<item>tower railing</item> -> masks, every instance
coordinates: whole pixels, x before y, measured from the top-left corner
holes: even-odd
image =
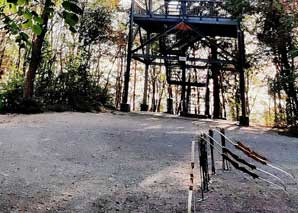
[[[225,8],[225,0],[170,0],[160,1],[159,3],[155,3],[155,1],[147,0],[135,0],[134,9],[134,14],[137,15],[161,16],[169,17],[174,16],[178,16],[184,18],[191,17],[214,18],[232,18]]]

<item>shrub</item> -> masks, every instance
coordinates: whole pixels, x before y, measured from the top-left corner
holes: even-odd
[[[39,75],[36,81],[36,88],[35,95],[44,105],[46,110],[55,111],[77,111],[84,112],[99,111],[99,108],[104,105],[111,105],[112,101],[107,89],[104,89],[96,83],[92,77],[88,73],[85,66],[81,65],[82,61],[79,59],[73,59],[66,65],[65,70],[58,75],[57,76],[53,75],[51,70],[44,69],[39,71]]]
[[[42,107],[40,103],[33,99],[24,99],[23,96],[23,83],[22,79],[13,79],[4,84],[2,84],[1,87],[2,89],[0,93],[0,112],[3,113],[23,113],[25,114],[38,113],[42,112]]]

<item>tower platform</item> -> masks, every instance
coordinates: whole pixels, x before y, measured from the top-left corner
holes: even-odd
[[[147,31],[154,33],[160,33],[164,31],[165,27],[170,27],[183,21],[184,22],[194,27],[207,36],[216,36],[237,38],[237,29],[239,29],[240,21],[234,18],[225,10],[224,1],[214,0],[190,0],[192,1],[184,0],[173,0],[165,1],[156,7],[148,5],[144,1],[136,0],[134,5],[135,11],[133,15],[134,22]]]
[[[234,20],[225,18],[209,18],[189,17],[185,18],[187,19],[182,19],[178,17],[173,16],[165,17],[166,16],[151,17],[147,15],[135,15],[134,20],[139,26],[147,31],[154,33],[160,33],[164,31],[165,27],[168,28],[179,23],[183,21],[184,22],[192,26],[197,30],[198,30],[205,35],[215,37],[217,36],[222,37],[228,37],[237,38],[237,30],[240,24],[238,20]]]

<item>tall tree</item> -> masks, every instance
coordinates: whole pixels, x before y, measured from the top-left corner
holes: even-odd
[[[41,61],[41,52],[44,41],[48,28],[47,29],[49,19],[51,12],[50,8],[52,7],[52,3],[51,0],[46,0],[43,9],[41,16],[40,24],[42,24],[41,29],[37,29],[39,30],[36,35],[33,36],[32,43],[31,59],[29,64],[29,68],[26,74],[25,82],[24,87],[24,97],[27,98],[31,98],[33,95],[34,82],[36,73],[37,70]]]
[[[62,10],[59,10],[61,4],[59,1],[49,0],[40,1],[32,0],[25,1],[11,0],[1,2],[2,9],[0,15],[5,25],[5,28],[14,35],[16,35],[16,41],[21,45],[29,44],[31,47],[31,56],[28,69],[25,80],[24,87],[24,98],[33,98],[34,82],[37,70],[40,64],[42,56],[41,52],[42,48],[48,28],[49,19],[53,17],[58,12],[69,26],[71,31],[76,32],[75,27],[79,20],[79,16],[82,12],[82,11],[75,0],[65,0],[62,2]],[[31,43],[29,34],[31,30],[33,35]]]
[[[273,62],[277,65],[278,69],[277,71],[279,76],[278,81],[280,82],[281,88],[285,93],[287,97],[286,99],[287,123],[290,126],[294,125],[298,125],[298,90],[296,82],[297,80],[297,69],[295,66],[295,64],[293,52],[297,52],[297,47],[295,43],[295,36],[298,24],[297,14],[289,13],[286,6],[281,3],[282,2],[270,0],[262,3],[265,9],[263,12],[263,20],[260,26],[262,31],[258,34],[258,38],[266,45],[270,47],[270,52],[274,58]]]

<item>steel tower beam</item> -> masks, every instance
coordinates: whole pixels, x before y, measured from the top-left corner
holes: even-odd
[[[243,126],[249,126],[249,119],[247,116],[247,111],[246,94],[245,75],[245,69],[244,71],[245,61],[245,51],[244,34],[239,27],[238,33],[238,37],[239,55],[239,64],[238,62],[239,70],[239,79],[241,106],[241,110],[242,114],[240,118],[240,125]]]
[[[127,64],[124,80],[124,84],[122,100],[120,107],[120,110],[123,112],[129,112],[130,110],[130,105],[128,102],[129,84],[130,78],[130,74],[132,55],[133,37],[133,25],[134,19],[133,21],[134,13],[134,5],[135,1],[133,0],[132,0],[130,12],[129,32],[128,38],[127,57]]]
[[[232,18],[224,9],[224,1],[196,0],[166,0],[157,7],[155,3],[161,3],[157,0],[154,4],[152,0],[132,0],[130,15],[127,54],[127,63],[125,75],[123,95],[121,107],[121,111],[129,111],[128,97],[130,69],[131,60],[135,59],[145,64],[144,95],[142,105],[142,110],[148,104],[147,101],[148,74],[149,66],[164,65],[166,69],[167,81],[169,85],[178,85],[181,90],[181,109],[182,113],[188,113],[189,105],[193,102],[190,100],[192,89],[191,87],[206,87],[205,112],[207,116],[210,116],[210,110],[209,99],[210,91],[206,86],[212,77],[214,81],[219,81],[218,77],[223,71],[239,72],[239,83],[241,110],[240,125],[249,125],[249,120],[247,116],[247,108],[245,88],[245,54],[244,35],[240,28],[240,20]],[[213,91],[213,95],[215,100],[213,112],[214,117],[220,117],[218,109],[220,105],[219,90]],[[211,57],[204,53],[199,52],[204,51],[208,46],[212,51]],[[217,42],[222,39],[229,42],[227,46]],[[211,69],[212,74],[206,76],[202,71],[206,71]],[[143,39],[142,31],[147,31],[147,38]],[[194,57],[188,55],[193,51]],[[200,55],[198,58],[196,54]]]

